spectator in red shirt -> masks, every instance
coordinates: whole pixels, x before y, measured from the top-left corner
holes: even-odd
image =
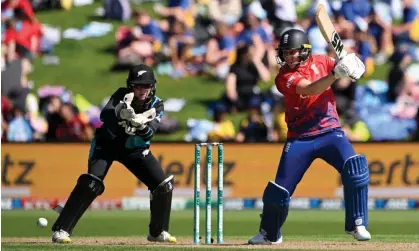
[[[21,9],[29,19],[29,20],[34,21],[36,20],[34,12],[31,4],[29,0],[5,0],[1,5],[2,13],[7,12],[11,13],[11,12],[16,10],[17,9]],[[4,18],[7,18],[11,16],[9,15],[2,15],[2,22]]]
[[[5,32],[5,38],[4,42],[8,49],[11,54],[13,49],[17,53],[19,57],[26,58],[30,60],[34,58],[38,51],[39,45],[39,40],[41,33],[41,28],[38,22],[32,22],[24,12],[20,10],[15,10],[15,18],[8,21],[7,28]],[[9,55],[9,60],[17,57]]]
[[[57,127],[56,132],[56,136],[58,140],[81,141],[89,140],[93,137],[93,132],[91,128],[87,124],[83,123],[81,119],[74,113],[73,108],[71,104],[63,104],[60,109],[60,115],[63,120]]]

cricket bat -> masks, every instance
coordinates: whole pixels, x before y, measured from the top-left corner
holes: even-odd
[[[319,4],[316,13],[316,21],[319,28],[323,36],[327,42],[331,45],[335,52],[338,58],[341,59],[346,55],[347,55],[347,51],[344,48],[343,42],[340,37],[336,31],[332,22],[323,4]]]

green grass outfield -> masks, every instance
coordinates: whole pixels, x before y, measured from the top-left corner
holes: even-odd
[[[369,242],[355,242],[352,237],[344,233],[343,229],[344,211],[335,211],[295,210],[291,211],[283,230],[284,236],[284,244],[279,246],[252,247],[246,246],[247,239],[256,233],[259,225],[259,210],[248,210],[244,211],[224,211],[224,236],[225,244],[221,246],[212,246],[200,245],[199,250],[240,250],[244,249],[261,250],[276,248],[283,250],[419,250],[419,211],[370,211],[370,230],[373,235],[373,240]],[[74,231],[71,245],[59,245],[50,243],[51,232],[50,228],[58,215],[52,211],[2,211],[2,250],[29,250],[33,251],[48,250],[149,250],[169,250],[173,251],[197,249],[192,244],[193,222],[193,211],[172,211],[170,232],[178,238],[178,243],[174,245],[156,245],[146,242],[146,236],[148,231],[149,211],[90,211],[85,214]],[[39,217],[46,217],[49,222],[48,228],[40,228],[36,226],[36,222]],[[204,233],[204,211],[201,211],[201,237]],[[215,233],[216,223],[216,212],[213,210],[213,233]]]

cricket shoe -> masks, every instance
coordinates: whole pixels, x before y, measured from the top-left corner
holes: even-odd
[[[155,237],[148,235],[147,240],[151,242],[159,242],[176,243],[176,238],[170,235],[170,233],[163,231],[159,236]]]
[[[52,241],[55,243],[71,243],[70,235],[67,232],[63,230],[58,230],[60,231],[54,231],[53,235],[52,236]]]
[[[371,235],[365,227],[366,226],[358,226],[352,231],[345,231],[349,234],[353,236],[356,240],[361,241],[367,241],[371,239]]]
[[[248,240],[248,244],[253,245],[274,245],[281,244],[283,240],[282,239],[282,235],[277,241],[273,242],[268,240],[265,235],[263,235],[260,231],[257,235],[252,238]]]

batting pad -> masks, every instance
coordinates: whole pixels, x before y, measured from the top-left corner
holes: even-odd
[[[263,196],[263,203],[264,203],[260,228],[260,230],[266,237],[269,241],[276,242],[281,236],[281,228],[286,219],[288,214],[290,198],[289,193],[284,187],[278,185],[274,182],[270,181],[265,189]]]
[[[352,231],[357,226],[362,225],[366,227],[368,226],[368,195],[369,173],[368,164],[364,155],[355,155],[345,161],[342,176],[342,181],[344,188],[345,210],[345,231]]]

